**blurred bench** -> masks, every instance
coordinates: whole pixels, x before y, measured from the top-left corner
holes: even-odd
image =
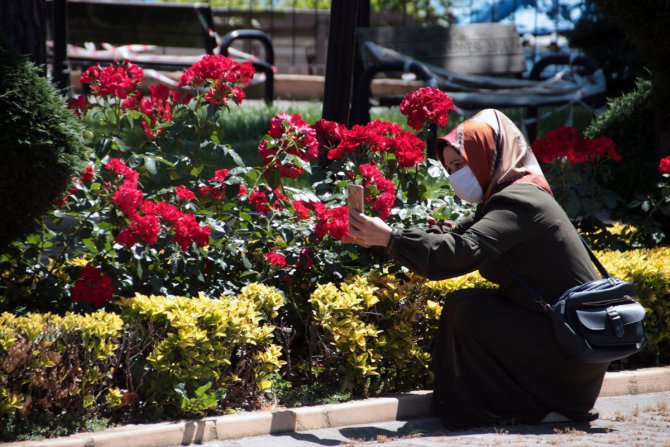
[[[595,62],[583,56],[564,54],[547,57],[537,62],[526,80],[521,75],[527,70],[524,51],[514,25],[492,23],[459,26],[416,28],[359,28],[357,33],[362,71],[355,81],[355,92],[351,113],[352,124],[361,124],[369,121],[369,110],[372,105],[393,106],[400,104],[402,96],[372,97],[371,83],[375,76],[396,76],[411,73],[425,85],[438,88],[449,94],[460,109],[474,111],[485,108],[522,108],[527,112],[523,123],[530,142],[535,138],[538,108],[578,103],[587,104],[599,104],[604,101],[605,83],[603,74]],[[544,71],[552,66],[559,67],[554,76],[544,76]]]
[[[232,57],[237,60],[250,62],[257,71],[265,75],[265,88],[264,97],[266,102],[272,102],[274,94],[274,51],[270,36],[259,30],[241,30],[233,31],[220,38],[214,30],[211,8],[209,4],[175,4],[143,3],[134,1],[82,0],[47,0],[53,41],[53,63],[55,76],[59,70],[67,72],[70,67],[86,67],[97,64],[106,65],[115,60],[126,59],[144,68],[165,71],[185,70],[206,54],[219,54]],[[231,48],[234,40],[258,40],[264,48],[264,60]]]
[[[517,77],[526,70],[524,51],[514,25],[494,23],[481,24],[419,27],[375,27],[357,28],[357,38],[361,44],[367,41],[372,42],[379,46],[407,55],[427,65],[441,68],[459,73],[491,75]],[[377,60],[376,56],[362,49],[361,57],[365,66]]]

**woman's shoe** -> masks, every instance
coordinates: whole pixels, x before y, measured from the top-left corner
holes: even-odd
[[[567,413],[566,416],[573,422],[590,422],[599,419],[599,412],[593,408],[585,412],[579,413]]]
[[[559,423],[570,422],[569,418],[563,415],[556,412],[551,411],[541,420],[537,423]]]
[[[550,412],[538,423],[559,423],[574,422],[578,423],[589,422],[593,421],[599,418],[599,414],[597,410],[591,409],[586,412],[580,413],[565,413],[565,414],[554,412]]]

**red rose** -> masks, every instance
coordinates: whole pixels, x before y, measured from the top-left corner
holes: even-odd
[[[143,97],[143,91],[137,91],[134,95],[130,96],[123,101],[122,106],[122,111],[133,110],[139,110],[141,101]]]
[[[408,168],[413,167],[423,162],[425,158],[424,148],[426,143],[411,132],[402,132],[396,136],[393,143],[395,156],[398,161],[399,166],[403,168]]]
[[[156,243],[161,229],[160,222],[156,215],[137,215],[133,217],[133,222],[129,228],[130,228],[134,236],[142,240],[146,245],[152,245]]]
[[[68,108],[74,110],[78,114],[83,113],[87,110],[90,103],[85,95],[81,95],[76,98],[72,98],[67,101]]]
[[[183,185],[180,185],[176,187],[175,192],[176,196],[181,199],[185,201],[187,201],[194,200],[196,197],[194,193]]]
[[[659,172],[664,173],[670,173],[670,155],[666,157],[662,158],[659,163]]]
[[[111,158],[105,166],[106,169],[111,170],[117,174],[124,176],[124,182],[123,184],[127,187],[136,187],[137,183],[138,183],[139,175],[137,171],[135,171],[126,165],[121,159],[117,158]]]
[[[143,70],[138,66],[127,61],[118,62],[114,60],[113,64],[102,69],[100,66],[90,67],[81,74],[80,81],[84,84],[90,84],[91,91],[98,95],[116,97],[122,99],[126,99],[130,93],[136,91],[143,76]]]
[[[296,266],[305,270],[309,269],[314,263],[313,254],[313,250],[310,248],[303,248],[301,250],[299,258],[296,264]]]
[[[347,132],[346,126],[336,122],[321,119],[315,123],[314,127],[319,144],[327,148],[332,148],[337,146]]]
[[[400,104],[401,113],[408,116],[408,125],[416,130],[421,130],[425,126],[426,122],[431,122],[436,124],[440,127],[444,127],[448,122],[448,112],[454,109],[454,103],[450,97],[438,89],[427,87],[408,93]]]
[[[309,218],[310,210],[306,205],[304,201],[299,201],[299,200],[293,202],[293,206],[297,216],[301,219],[305,219]]]
[[[193,214],[189,213],[187,214],[182,214],[181,216],[174,225],[175,235],[175,239],[182,249],[185,250],[189,248],[194,241],[199,247],[206,246],[209,242],[210,230],[208,226],[200,226]]]
[[[81,179],[83,182],[87,182],[91,181],[94,177],[95,172],[93,167],[94,166],[90,165],[85,168],[83,173],[81,175]]]
[[[113,296],[115,289],[112,284],[112,276],[100,272],[95,268],[88,265],[82,269],[79,279],[75,282],[70,290],[71,301],[76,302],[81,302],[90,303],[98,307],[109,301]]]
[[[129,248],[135,245],[136,241],[135,237],[133,236],[133,232],[131,228],[126,228],[120,232],[115,238],[115,242],[122,244]]]
[[[165,221],[172,225],[176,224],[177,221],[181,218],[183,213],[176,206],[166,202],[162,202],[155,203],[155,213],[159,214]]]
[[[134,216],[137,212],[137,208],[141,205],[143,198],[143,192],[137,189],[123,185],[113,194],[112,200],[123,213],[130,217]]]
[[[228,100],[232,98],[236,103],[240,104],[246,95],[241,87],[246,85],[253,77],[255,71],[252,65],[248,63],[238,63],[225,56],[219,55],[206,55],[182,73],[178,86],[202,87],[209,83],[210,89],[206,92],[204,97],[207,102],[218,105],[226,105]]]
[[[255,210],[266,214],[271,212],[271,208],[281,210],[284,208],[282,202],[288,200],[288,198],[279,192],[278,188],[272,190],[268,185],[260,185],[249,194],[249,203],[253,206]]]
[[[315,228],[316,234],[321,238],[330,233],[332,237],[337,240],[341,240],[343,236],[348,234],[348,208],[347,205],[328,210],[317,216],[317,222]]]
[[[395,195],[388,192],[384,192],[375,200],[373,207],[378,213],[379,219],[386,220],[391,214],[395,201]]]
[[[273,250],[269,252],[264,254],[264,257],[273,265],[280,268],[286,267],[287,264],[285,256],[282,255]]]
[[[216,171],[215,170],[214,177],[209,181],[215,181],[220,182],[224,181],[226,176],[228,175],[229,171],[228,169],[221,169]]]
[[[307,163],[317,157],[319,146],[315,130],[303,120],[301,116],[296,114],[292,115],[281,113],[272,118],[268,134],[271,138],[263,139],[258,147],[258,152],[265,170],[264,174],[268,176],[272,169],[277,169],[285,177],[294,179],[304,172],[304,168],[297,164],[292,156],[296,157]]]

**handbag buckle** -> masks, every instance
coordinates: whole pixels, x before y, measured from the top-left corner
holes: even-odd
[[[617,311],[613,306],[611,306],[605,309],[609,320],[614,330],[615,335],[620,338],[624,336],[624,332],[623,323],[621,317]]]

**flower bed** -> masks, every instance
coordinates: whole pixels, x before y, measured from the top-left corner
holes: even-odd
[[[412,276],[375,253],[339,242],[347,231],[346,186],[354,182],[365,187],[365,212],[395,225],[427,227],[441,220],[454,220],[473,211],[453,197],[438,161],[425,158],[425,139],[430,122],[444,127],[453,104],[449,97],[436,89],[422,89],[407,96],[401,107],[412,128],[380,120],[350,128],[324,120],[309,125],[300,115],[276,114],[258,145],[259,166],[248,166],[233,148],[225,144],[226,112],[244,99],[243,86],[254,76],[252,67],[220,56],[208,56],[183,73],[178,90],[152,85],[147,93],[138,90],[142,69],[128,63],[87,69],[82,78],[94,94],[74,99],[70,105],[83,123],[89,154],[88,165],[46,219],[41,231],[16,242],[0,257],[0,309],[9,311],[0,316],[0,421],[11,426],[38,416],[50,418],[103,416],[122,421],[201,415],[236,408],[257,408],[268,400],[310,402],[329,394],[365,396],[430,386],[430,347],[442,301],[454,289],[486,284],[476,273],[444,282],[428,282]],[[606,181],[607,165],[620,157],[611,140],[579,140],[574,131],[564,129],[533,145],[558,191],[578,226],[609,205],[605,190],[585,206],[585,188]],[[668,362],[668,279],[666,248],[651,251],[603,252],[601,256],[613,275],[636,281],[650,313],[650,343],[644,352],[629,360],[634,365]],[[604,245],[629,242],[628,232],[618,235],[601,224],[589,236]],[[321,396],[295,397],[316,388]],[[58,231],[50,229],[64,220],[69,224]],[[555,143],[568,134],[569,144]]]
[[[301,330],[288,324],[283,317],[292,304],[280,290],[256,283],[246,286],[238,295],[212,299],[203,295],[193,298],[137,295],[121,301],[118,313],[106,311],[62,316],[34,313],[23,316],[0,313],[0,415],[5,421],[46,412],[56,419],[66,413],[78,414],[83,420],[99,415],[118,420],[192,416],[238,408],[254,409],[282,396],[278,389],[302,385],[294,370],[310,368],[320,384],[333,392],[339,390],[361,396],[431,387],[429,368],[433,340],[443,301],[451,292],[466,287],[491,286],[476,273],[448,280],[430,282],[418,277],[379,273],[355,276],[338,284],[319,284],[309,297],[305,318],[313,317],[310,324],[316,340],[314,352],[298,350],[286,337]],[[670,255],[669,247],[618,252],[598,252],[606,268],[614,275],[638,283],[641,301],[649,311],[647,323],[649,342],[643,352],[613,366],[617,368],[670,361],[670,307],[670,267],[665,261]]]

